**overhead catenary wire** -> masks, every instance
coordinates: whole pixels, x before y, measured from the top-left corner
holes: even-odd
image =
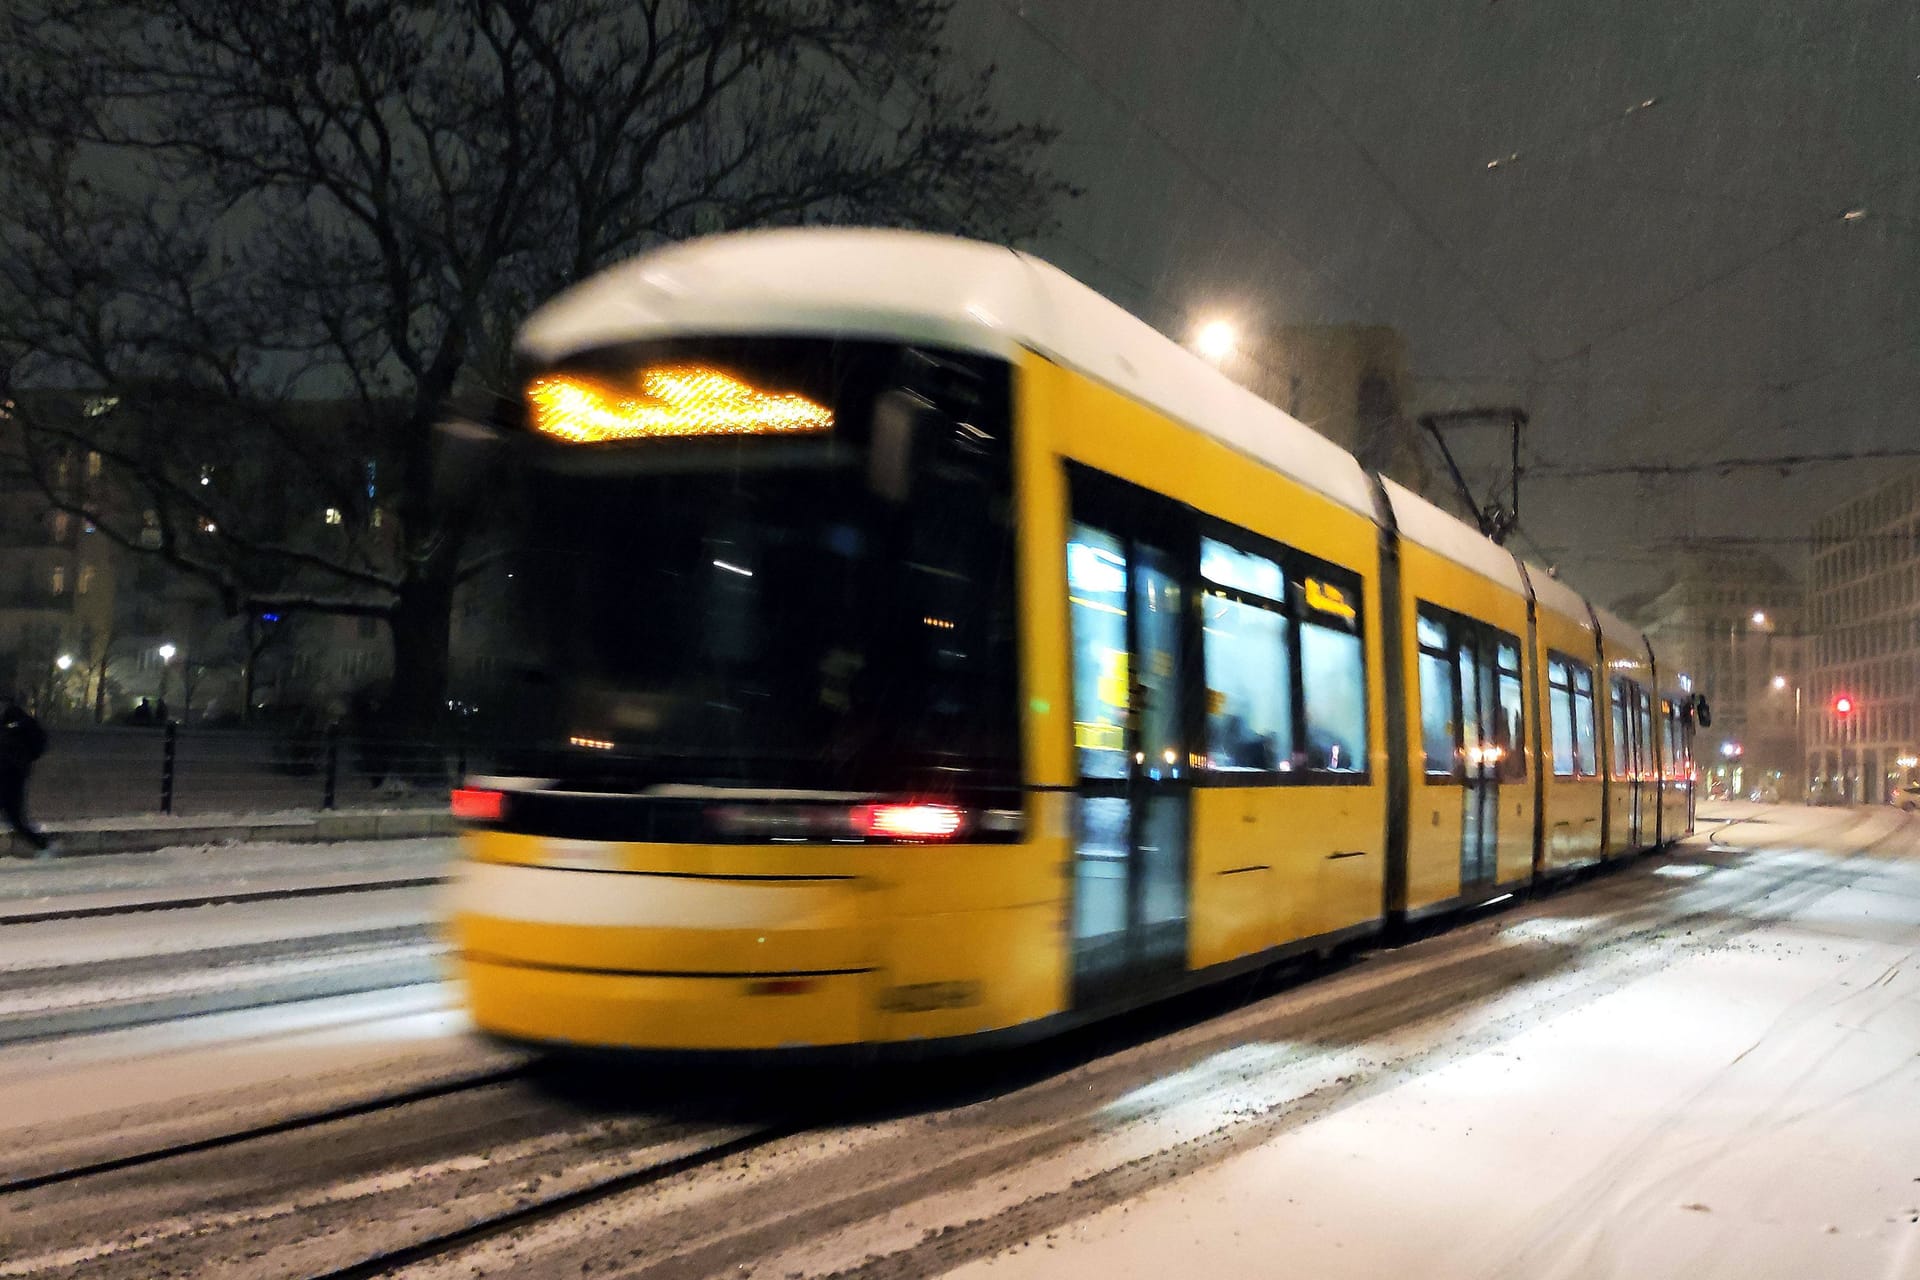
[[[1920,460],[1920,447],[1896,447],[1733,457],[1688,461],[1623,462],[1591,464],[1543,464],[1528,468],[1528,476],[1564,480],[1625,476],[1652,477],[1696,475],[1706,473],[1727,473],[1739,470],[1764,470],[1787,471],[1809,465],[1826,465],[1879,460]]]

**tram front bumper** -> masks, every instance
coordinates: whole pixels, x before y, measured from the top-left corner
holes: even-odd
[[[758,879],[600,872],[472,861],[463,865],[454,890],[452,930],[472,1014],[481,1029],[510,1038],[606,1046],[671,1049],[752,1048],[852,1043],[863,1038],[863,1011],[869,1008],[878,952],[858,881],[848,877]]]

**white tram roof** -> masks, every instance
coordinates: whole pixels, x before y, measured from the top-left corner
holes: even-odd
[[[1603,638],[1609,643],[1630,651],[1636,658],[1644,661],[1649,651],[1644,635],[1613,612],[1595,605],[1594,612],[1599,621]]]
[[[1529,563],[1528,574],[1540,606],[1575,622],[1584,630],[1591,632],[1593,625],[1585,599],[1571,588],[1544,570]]]
[[[1335,443],[1251,392],[1091,288],[1030,254],[978,241],[907,231],[846,228],[797,228],[725,234],[673,244],[605,270],[557,296],[534,313],[519,332],[518,349],[545,362],[611,343],[679,335],[800,334],[922,343],[1011,359],[1027,348],[1133,397],[1261,462],[1371,520],[1376,518],[1370,482],[1356,459]],[[1403,536],[1515,591],[1523,588],[1511,554],[1430,502],[1389,480],[1386,485]],[[1586,614],[1578,595],[1539,572],[1533,575],[1545,601],[1578,621]],[[1611,638],[1644,652],[1637,634],[1616,619]]]
[[[592,347],[648,337],[696,334],[805,334],[915,342],[1012,359],[1023,347],[1085,374],[1213,437],[1372,519],[1371,484],[1356,460],[1337,445],[1242,387],[1097,292],[1032,255],[976,241],[913,232],[840,228],[806,228],[737,233],[678,243],[611,268],[563,293],[534,313],[520,333],[519,350],[535,359],[554,360]]]

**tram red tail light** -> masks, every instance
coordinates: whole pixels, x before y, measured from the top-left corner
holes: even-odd
[[[505,795],[502,791],[479,788],[457,788],[451,792],[450,807],[452,816],[463,821],[484,822],[499,822],[504,814]]]
[[[853,828],[863,837],[915,841],[933,841],[951,839],[960,833],[965,821],[965,812],[956,806],[922,803],[896,803],[859,806],[852,811]]]

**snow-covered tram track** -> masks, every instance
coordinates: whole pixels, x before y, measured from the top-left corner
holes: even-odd
[[[412,889],[436,888],[449,882],[446,875],[430,875],[285,886],[255,890],[197,890],[189,893],[175,890],[165,897],[130,897],[108,902],[89,902],[65,906],[41,906],[0,911],[0,926],[16,926],[197,909],[207,907],[232,906]]]
[[[0,1180],[0,1198],[139,1168],[335,1123],[458,1093],[464,1093],[525,1076],[525,1065],[510,1065],[450,1079],[443,1079],[393,1092],[364,1097],[244,1127],[141,1150]]]
[[[1,1276],[202,1274],[229,1268],[260,1275],[372,1275],[571,1207],[741,1154],[769,1137],[766,1126],[676,1120],[654,1114],[596,1115],[528,1084],[529,1068],[517,1063],[180,1143],[53,1170],[0,1185]]]
[[[0,1046],[138,1026],[190,1017],[440,982],[445,946],[425,924],[400,924],[325,933],[289,939],[203,947],[149,956],[127,956],[0,970]]]

